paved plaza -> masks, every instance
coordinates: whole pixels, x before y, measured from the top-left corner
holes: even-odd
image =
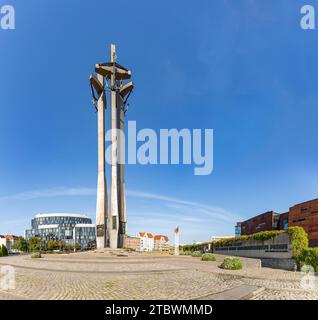
[[[259,260],[253,259],[241,258],[244,266],[243,270],[233,271],[223,270],[218,267],[223,260],[224,256],[217,256],[217,262],[204,262],[197,258],[186,256],[175,257],[171,255],[126,253],[118,251],[103,251],[66,254],[55,254],[45,255],[40,259],[31,259],[29,255],[0,257],[0,266],[9,265],[15,267],[16,281],[16,290],[0,291],[0,299],[70,299],[94,299],[98,300],[121,299],[255,299],[318,299],[318,279],[314,279],[314,288],[305,289],[301,282],[303,275],[299,273],[260,267]]]

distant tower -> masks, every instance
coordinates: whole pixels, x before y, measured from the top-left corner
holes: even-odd
[[[98,93],[97,89],[102,86],[104,96],[104,83],[109,83],[110,95],[110,114],[111,136],[111,175],[110,198],[110,206],[108,212],[104,213],[105,220],[104,224],[105,228],[103,232],[104,238],[104,247],[108,246],[113,249],[119,248],[123,248],[126,232],[126,202],[125,189],[124,166],[125,153],[124,128],[124,117],[126,109],[126,103],[130,93],[134,85],[130,82],[124,85],[124,80],[131,79],[131,71],[123,67],[116,62],[116,48],[112,43],[110,52],[111,58],[109,63],[95,64],[95,70],[98,75],[98,80],[93,76],[89,79],[96,79],[91,81],[92,87]],[[103,143],[99,152],[101,152],[103,145],[103,159],[99,156],[99,160],[105,164],[105,129],[104,127],[103,138]],[[102,220],[100,216],[101,209],[97,206],[96,220],[99,222]],[[103,81],[99,81],[100,85],[96,90],[94,83],[101,79],[102,77]],[[102,228],[101,226],[97,228],[97,235],[102,235]],[[99,200],[99,188],[97,199]],[[94,100],[100,101],[99,97]],[[106,179],[104,179],[105,184],[106,189]],[[105,203],[107,209],[107,200]],[[121,133],[117,134],[120,129]],[[98,183],[98,188],[101,186]]]

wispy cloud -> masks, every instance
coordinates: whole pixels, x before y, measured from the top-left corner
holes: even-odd
[[[196,216],[202,215],[232,223],[241,219],[241,217],[220,207],[212,206],[193,201],[186,200],[168,196],[162,194],[131,190],[127,190],[126,194],[128,197],[137,198],[148,200],[154,200],[159,202],[166,206],[184,213],[184,218],[191,219],[194,221],[200,219]],[[56,187],[56,188],[33,190],[0,197],[0,201],[9,200],[30,200],[43,198],[62,197],[89,196],[95,196],[96,192],[96,188],[80,187]]]
[[[96,189],[92,188],[78,187],[73,188],[63,187],[59,187],[57,188],[43,189],[27,191],[10,195],[8,195],[0,197],[0,201],[7,200],[29,200],[43,198],[59,197],[70,196],[91,196],[95,194],[96,194]]]
[[[135,191],[127,190],[127,196],[138,198],[156,200],[164,202],[169,206],[174,208],[189,211],[190,209],[193,213],[193,215],[200,213],[210,217],[217,218],[232,223],[241,220],[242,217],[238,215],[228,211],[222,208],[207,205],[200,203],[167,196],[160,194],[149,193],[140,191]]]
[[[127,190],[128,205],[133,198],[143,200],[137,204],[129,205],[129,229],[130,235],[137,231],[148,230],[155,233],[162,233],[166,234],[173,240],[173,235],[172,230],[175,225],[181,226],[183,236],[182,241],[185,243],[196,240],[205,241],[210,238],[211,234],[224,233],[218,229],[222,226],[232,226],[236,222],[242,220],[240,216],[222,208],[215,206],[207,205],[196,201],[192,201],[157,193],[153,193],[135,190]],[[21,192],[15,194],[0,196],[0,202],[7,202],[30,201],[40,199],[63,197],[96,197],[96,188],[86,187],[56,187],[52,188],[40,189]],[[23,219],[19,220],[17,216],[16,220],[7,221],[1,224],[1,233],[12,233],[13,226],[21,230],[25,229],[29,222],[29,219]]]

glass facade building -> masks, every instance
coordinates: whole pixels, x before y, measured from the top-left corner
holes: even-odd
[[[240,237],[241,235],[241,224],[242,223],[238,222],[235,227],[235,237]]]
[[[31,222],[31,229],[25,230],[25,237],[27,241],[31,237],[37,237],[44,241],[64,241],[68,245],[74,245],[74,242],[83,249],[94,248],[96,245],[96,230],[95,225],[92,224],[92,220],[87,216],[79,214],[66,214],[53,213],[49,214],[38,214]]]

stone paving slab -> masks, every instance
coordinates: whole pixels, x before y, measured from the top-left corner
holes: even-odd
[[[130,254],[126,257],[118,257],[106,252],[85,252],[65,255],[56,254],[52,255],[44,255],[44,259],[30,259],[29,255],[0,257],[0,265],[15,265],[16,279],[16,289],[7,294],[0,291],[0,299],[77,300],[158,299],[249,299],[318,299],[318,277],[314,279],[315,285],[313,290],[306,290],[302,287],[301,280],[303,276],[301,273],[259,267],[257,259],[241,258],[244,268],[240,270],[225,270],[218,268],[225,256],[216,255],[216,262],[206,262],[187,256],[179,256],[144,254]],[[263,288],[261,292],[258,288]]]
[[[241,300],[246,299],[252,296],[253,296],[254,292],[259,291],[260,288],[255,286],[247,285],[240,285],[240,286],[218,293],[200,298],[196,300]]]

